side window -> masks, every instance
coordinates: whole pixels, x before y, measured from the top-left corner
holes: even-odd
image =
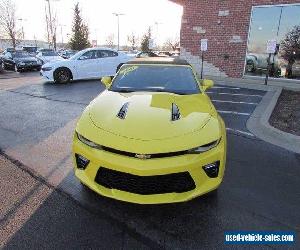
[[[12,57],[11,53],[9,52],[8,51],[5,55],[6,58],[8,58]]]
[[[98,58],[114,57],[118,56],[118,53],[113,51],[107,50],[99,50],[98,53]]]
[[[80,56],[81,57],[78,59],[83,60],[95,59],[96,58],[95,55],[95,51],[91,50],[92,51],[89,51]]]

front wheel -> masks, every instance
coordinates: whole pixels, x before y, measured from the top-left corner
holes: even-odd
[[[247,61],[246,70],[248,72],[252,72],[252,74],[255,70],[255,66],[253,61],[249,61],[248,63]]]
[[[54,79],[55,83],[63,83],[61,84],[67,83],[69,82],[71,78],[71,74],[69,69],[63,68],[59,68],[61,69],[57,69],[54,73]]]

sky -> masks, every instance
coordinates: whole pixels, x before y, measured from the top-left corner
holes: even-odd
[[[117,18],[111,13],[123,13],[124,15],[120,17],[120,44],[124,46],[127,42],[127,36],[133,32],[140,37],[145,33],[148,27],[151,26],[154,38],[158,44],[163,44],[166,39],[179,37],[180,27],[182,12],[182,7],[167,0],[75,0],[50,0],[52,12],[57,14],[58,25],[58,32],[57,36],[58,42],[66,41],[71,31],[73,16],[73,9],[76,2],[78,2],[84,19],[88,23],[90,34],[90,40],[97,40],[98,45],[105,44],[106,39],[110,34],[114,34],[115,42],[117,44]],[[46,0],[14,0],[17,8],[17,18],[23,20],[18,20],[19,27],[23,26],[24,29],[25,39],[30,39],[46,40],[45,8]]]

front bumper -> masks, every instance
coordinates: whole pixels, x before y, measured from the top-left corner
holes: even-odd
[[[73,145],[73,158],[75,166],[75,175],[81,182],[99,194],[116,199],[124,201],[142,204],[151,204],[181,202],[187,201],[196,197],[217,189],[221,183],[223,178],[225,168],[226,156],[226,135],[223,136],[218,146],[206,152],[199,154],[191,154],[164,158],[148,159],[138,159],[92,148],[82,143],[75,134]],[[95,180],[100,167],[110,170],[117,171],[126,174],[132,175],[138,178],[141,177],[161,176],[187,172],[193,179],[195,186],[192,190],[185,192],[174,192],[155,194],[141,194],[108,188],[98,184]],[[208,177],[202,166],[220,161],[218,177],[214,178]],[[85,170],[77,169],[75,154],[78,154],[86,158],[90,161]]]
[[[50,81],[54,81],[53,74],[54,71],[52,70],[48,71],[44,71],[42,70],[41,69],[40,74],[45,80]]]
[[[42,66],[38,64],[28,65],[24,64],[26,65],[17,65],[18,70],[39,70],[41,67]]]

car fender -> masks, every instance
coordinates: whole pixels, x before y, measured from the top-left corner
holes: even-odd
[[[71,72],[73,81],[75,78],[76,80],[76,71],[74,66],[73,68],[73,65],[71,61],[67,60],[64,60],[60,61],[50,62],[43,65],[43,67],[52,67],[53,75],[55,71],[59,68],[66,68],[70,70]]]

